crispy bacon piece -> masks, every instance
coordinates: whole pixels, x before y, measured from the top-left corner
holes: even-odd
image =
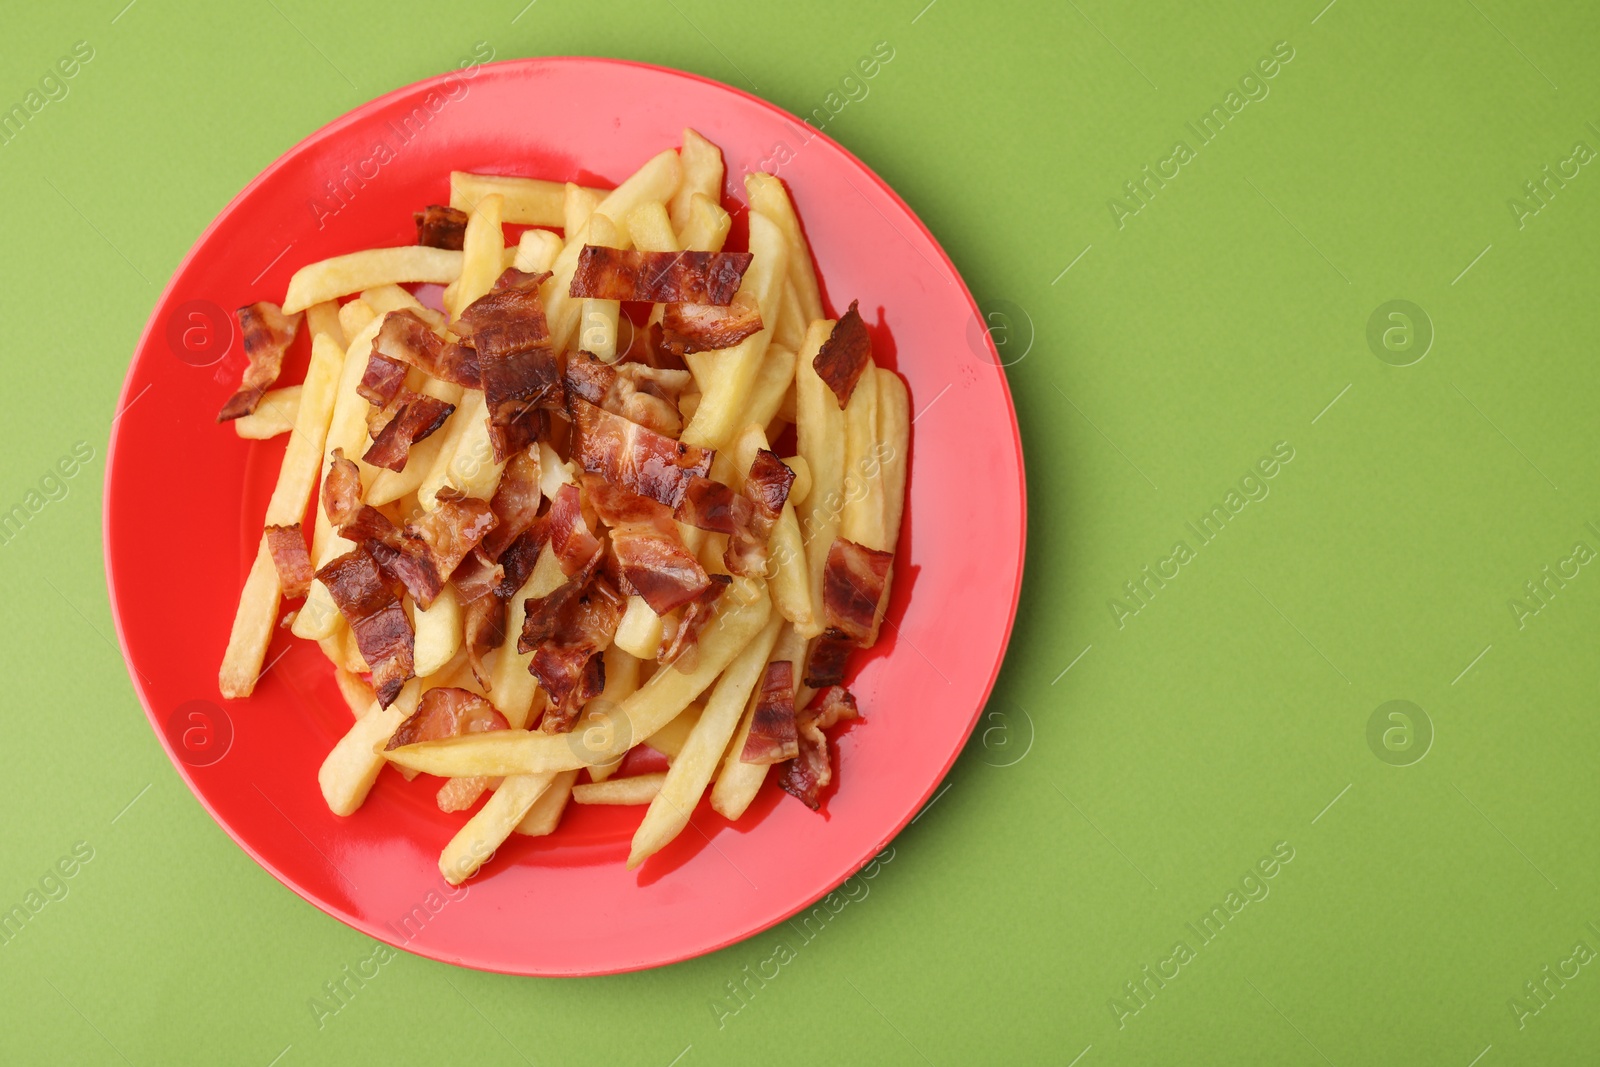
[[[504,566],[484,558],[481,544],[479,549],[467,555],[451,577],[462,606],[465,645],[469,664],[479,684],[488,692],[490,685],[490,674],[483,663],[488,652],[503,645],[506,634],[506,602],[496,591],[505,578]]]
[[[291,599],[304,596],[315,576],[300,522],[288,526],[272,525],[265,528],[268,547],[278,574],[280,587],[283,597]]]
[[[316,577],[324,584],[354,633],[360,653],[371,669],[371,684],[381,706],[386,707],[393,703],[405,683],[414,676],[415,635],[409,619],[372,554],[359,544],[354,550],[333,560],[316,573]]]
[[[655,369],[687,370],[683,357],[674,354],[665,345],[664,333],[661,322],[652,322],[647,329],[633,329],[629,348],[624,355],[628,362],[637,362]]]
[[[657,369],[642,363],[607,364],[588,352],[580,351],[569,356],[565,377],[566,388],[569,393],[664,436],[676,438],[682,431],[682,417],[677,406],[680,396],[693,380],[688,370]]]
[[[373,353],[386,359],[415,367],[434,378],[470,388],[482,388],[478,353],[471,347],[445,342],[419,317],[408,308],[387,313],[373,343]],[[372,364],[369,358],[368,373],[372,372]]]
[[[514,454],[507,463],[490,505],[499,522],[479,547],[491,559],[498,559],[508,546],[534,524],[542,497],[539,482],[541,471],[539,451],[533,446]]]
[[[750,500],[734,492],[728,485],[709,478],[697,477],[692,479],[674,514],[675,520],[709,532],[731,534],[742,524],[749,521]]]
[[[861,376],[871,361],[871,342],[864,323],[859,314],[856,301],[852,301],[848,310],[837,322],[834,329],[813,360],[813,368],[835,395],[841,408],[846,406]]]
[[[647,252],[586,245],[582,250],[568,293],[573,297],[729,306],[753,257],[750,253],[675,252]]]
[[[400,532],[383,513],[361,501],[363,491],[359,469],[355,463],[344,456],[341,447],[333,451],[333,462],[324,480],[321,492],[322,507],[330,522],[343,537],[358,543],[370,541],[394,542]]]
[[[870,549],[843,538],[836,538],[829,550],[823,574],[824,620],[829,629],[841,632],[857,644],[868,644],[876,626],[877,609],[882,598],[893,557],[892,553]]]
[[[794,664],[788,660],[770,662],[765,669],[747,740],[741,755],[742,762],[756,764],[774,764],[799,756],[795,705]]]
[[[564,485],[554,498],[548,516],[549,540],[564,572],[570,576],[580,571],[598,556],[603,546],[590,530],[582,512],[580,495],[576,486]]]
[[[304,313],[286,316],[278,305],[263,301],[238,309],[236,313],[241,329],[248,364],[242,376],[240,388],[226,402],[217,418],[218,422],[230,421],[254,412],[263,395],[277,380],[281,372],[285,351],[292,344]]]
[[[463,310],[457,329],[476,349],[489,416],[490,436],[496,463],[534,442],[545,424],[540,408],[556,405],[560,398],[560,376],[539,294],[539,285],[549,276],[548,272],[527,273],[511,268],[503,273],[492,290]]]
[[[684,543],[670,512],[664,505],[611,484],[592,474],[584,475],[584,488],[602,521],[610,528],[610,543],[624,581],[635,594],[642,596],[657,615],[663,615],[698,598],[712,584],[709,575]]]
[[[391,750],[410,744],[478,733],[509,729],[508,721],[489,701],[465,689],[454,687],[442,687],[429,690],[423,697],[417,711],[396,728],[384,749]]]
[[[390,405],[402,392],[408,368],[404,363],[385,357],[374,351],[369,354],[368,362],[357,388],[358,395],[369,401],[373,412],[369,414],[369,429],[372,428],[375,414],[389,409]]]
[[[540,722],[540,729],[547,733],[563,733],[569,731],[583,705],[598,696],[604,690],[605,678],[603,654],[590,652],[586,647],[573,648],[542,646],[534,652],[529,669],[550,697],[551,703],[546,707]]]
[[[469,217],[468,213],[453,207],[438,205],[428,205],[424,210],[413,213],[417,229],[417,245],[460,251],[463,247],[465,231]]]
[[[779,786],[814,810],[819,810],[821,792],[832,781],[832,769],[827,739],[823,732],[842,720],[858,718],[859,713],[855,699],[845,688],[834,686],[820,692],[810,705],[797,715],[798,756],[783,765]]]
[[[685,672],[691,671],[697,662],[698,642],[701,631],[715,614],[717,601],[733,580],[730,575],[709,575],[709,583],[705,591],[687,606],[679,623],[670,636],[665,635],[658,658],[663,664],[670,664]]]
[[[678,358],[696,352],[730,348],[762,329],[763,325],[759,307],[753,297],[746,293],[736,295],[727,307],[697,304],[670,304],[666,306],[662,320],[661,345]]]
[[[730,573],[751,577],[764,575],[768,564],[768,545],[772,530],[780,518],[796,474],[771,450],[764,449],[758,451],[745,480],[742,499],[748,502],[743,520],[732,529],[723,560]]]
[[[691,480],[696,476],[704,477],[709,471],[715,451],[681,443],[605,410],[578,396],[569,396],[568,403],[577,436],[575,454],[584,470],[599,474],[615,484],[674,508],[681,502]]]
[[[540,726],[547,732],[562,732],[569,727],[583,704],[598,694],[605,684],[600,654],[608,647],[625,610],[625,597],[602,576],[597,575],[598,555],[582,570],[546,597],[527,600],[524,629],[518,643],[518,652],[532,654],[529,669],[552,701]]]
[[[407,463],[411,447],[437,431],[455,410],[455,406],[433,397],[402,390],[395,399],[396,411],[376,433],[372,445],[362,458],[366,463],[395,471],[402,471]]]
[[[804,676],[804,684],[816,690],[839,685],[843,680],[848,656],[854,645],[852,639],[842,631],[828,628],[816,641],[808,659]]]
[[[441,492],[438,507],[407,524],[397,543],[367,541],[367,546],[383,568],[404,584],[418,605],[424,609],[430,607],[461,562],[479,543],[497,521],[486,501],[470,497],[452,498]]]

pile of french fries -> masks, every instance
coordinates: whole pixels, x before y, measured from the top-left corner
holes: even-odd
[[[736,821],[752,803],[773,765],[741,760],[767,665],[790,661],[797,708],[815,695],[802,682],[809,649],[824,631],[824,563],[836,537],[888,554],[898,541],[906,482],[910,417],[907,389],[896,373],[869,364],[846,404],[836,399],[813,365],[836,326],[824,313],[811,254],[785,186],[768,173],[746,175],[751,260],[738,292],[760,308],[762,327],[731,348],[686,354],[692,382],[679,401],[683,443],[716,452],[710,476],[738,491],[757,453],[794,434],[798,454],[782,461],[796,474],[770,541],[766,574],[731,578],[693,656],[669,666],[657,661],[674,624],[633,594],[603,656],[604,686],[566,733],[537,728],[549,699],[516,646],[528,601],[549,595],[568,578],[548,543],[509,607],[505,643],[489,654],[482,682],[467,664],[461,599],[450,582],[426,609],[400,594],[414,633],[414,675],[386,707],[377,700],[351,626],[322,582],[313,580],[298,607],[289,602],[265,532],[243,590],[219,677],[225,698],[250,696],[277,628],[319,643],[355,719],[321,766],[318,783],[331,811],[346,817],[359,809],[384,767],[445,777],[437,802],[446,811],[476,810],[444,848],[438,866],[452,885],[471,877],[512,834],[550,835],[568,804],[648,805],[627,860],[632,869],[680,834],[707,789],[715,812]],[[263,528],[300,527],[338,456],[358,458],[369,448],[368,403],[357,391],[385,315],[408,308],[448,342],[463,310],[488,292],[507,269],[552,273],[539,291],[556,357],[583,350],[611,364],[630,358],[643,334],[617,301],[575,297],[569,291],[581,252],[589,245],[654,252],[721,252],[730,228],[721,151],[691,129],[679,148],[660,152],[613,190],[499,175],[452,173],[450,206],[468,215],[460,249],[418,246],[368,249],[303,266],[292,276],[281,308],[311,335],[311,364],[302,384],[268,389],[234,430],[248,440],[289,439]],[[483,392],[431,378],[412,368],[407,387],[455,406],[438,431],[416,442],[399,472],[358,463],[363,500],[399,525],[454,498],[492,499],[506,465],[493,459]],[[461,688],[489,701],[510,727],[386,748],[432,689]],[[539,490],[547,502],[584,473],[550,441],[536,442]],[[308,558],[318,570],[354,548],[318,503],[309,527]],[[678,523],[680,534],[708,573],[723,574],[726,537]],[[618,772],[635,746],[648,746],[667,760],[666,772],[624,776]],[[424,306],[413,293],[422,285],[443,286],[442,310]],[[506,226],[529,226],[508,243]]]

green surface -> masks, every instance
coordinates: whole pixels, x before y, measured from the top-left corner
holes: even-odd
[[[38,515],[1,549],[0,655],[6,667],[0,907],[56,895],[0,951],[5,1061],[96,1063],[896,1063],[1539,1064],[1595,1062],[1600,1009],[1600,831],[1596,827],[1595,629],[1600,613],[1600,519],[1592,314],[1600,177],[1578,160],[1536,213],[1523,185],[1600,146],[1600,11],[1592,4],[1298,2],[1031,5],[954,0],[745,7],[703,0],[621,5],[549,0],[409,6],[276,0],[244,6],[108,1],[8,11],[0,101],[19,101],[81,39],[94,55],[0,152],[6,223],[0,509],[40,492]],[[724,986],[773,955],[774,935],[653,973],[566,982],[491,977],[400,954],[321,1027],[308,1002],[374,945],[292,895],[237,849],[181,784],[140,712],[112,637],[99,546],[104,447],[128,356],[160,287],[207,222],[257,172],[311,130],[373,96],[469,59],[483,40],[498,58],[579,52],[640,59],[708,74],[808,114],[880,40],[895,59],[828,127],[918,210],[1001,325],[1029,461],[1031,552],[1017,633],[990,712],[932,808],[902,835],[862,895],[732,1015]],[[1394,299],[1424,308],[1434,340],[1418,354],[1369,347],[1368,318]],[[1122,190],[1183,140],[1193,156],[1141,206]],[[1242,108],[1208,144],[1188,128],[1233,89]],[[1577,572],[1540,605],[1523,588],[1547,567]],[[70,480],[46,477],[79,441],[92,456]],[[1188,527],[1216,504],[1228,522],[1209,544]],[[1268,79],[1241,81],[1276,47],[1293,56]],[[1193,929],[1215,903],[1228,920],[1207,942]],[[1410,718],[1368,722],[1390,700],[1411,701]]]

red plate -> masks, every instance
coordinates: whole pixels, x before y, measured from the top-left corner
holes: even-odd
[[[218,823],[270,873],[314,905],[374,938],[438,960],[494,971],[531,975],[595,975],[657,966],[709,952],[768,928],[824,895],[876,855],[923,805],[968,739],[999,670],[1019,595],[1026,521],[1019,433],[1005,378],[970,294],[935,240],[894,192],[844,149],[785,112],[729,87],[680,72],[610,60],[561,58],[505,62],[419,83],[362,106],[296,146],[249,185],[202,235],[157,304],[132,361],[109,448],[104,539],[112,609],[136,689],[176,768]],[[572,806],[551,838],[513,837],[463,890],[449,890],[436,869],[439,852],[465,818],[436,810],[436,779],[383,774],[362,810],[342,820],[326,810],[315,779],[321,761],[352,721],[317,647],[280,633],[266,656],[270,667],[250,700],[222,702],[216,674],[286,440],[247,443],[213,420],[244,364],[230,309],[261,299],[279,301],[295,268],[337,253],[414,241],[412,210],[448,199],[448,171],[459,169],[615,184],[661,149],[676,145],[691,124],[725,151],[728,202],[743,200],[742,175],[774,166],[791,189],[814,249],[831,314],[859,297],[879,361],[906,376],[916,412],[908,501],[886,638],[857,664],[854,685],[866,720],[837,736],[838,786],[819,816],[781,792],[771,778],[743,820],[732,825],[702,803],[690,829],[635,873],[624,869],[628,846],[643,809]],[[298,381],[306,360],[301,339],[283,381]]]

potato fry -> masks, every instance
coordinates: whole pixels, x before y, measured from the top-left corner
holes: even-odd
[[[797,455],[783,458],[784,463],[794,472],[795,478],[791,485],[788,501],[797,506],[805,501],[810,492],[812,483],[809,465],[803,456]]]
[[[604,651],[605,686],[597,701],[604,701],[611,705],[618,705],[637,690],[640,684],[641,660],[614,643]],[[591,781],[603,781],[619,767],[621,762],[620,758],[613,763],[589,767]]]
[[[720,148],[691,128],[684,128],[679,156],[682,168],[682,179],[678,190],[671,198],[671,224],[680,231],[688,224],[692,212],[692,199],[697,194],[714,202],[720,199],[725,171]]]
[[[839,536],[876,550],[892,551],[892,545],[884,546],[885,501],[882,480],[882,467],[877,454],[879,412],[876,368],[870,363],[862,374],[845,410],[846,433],[844,477]]]
[[[358,297],[342,305],[337,312],[340,329],[347,338],[354,338],[366,328],[378,315],[374,308]]]
[[[455,835],[440,855],[439,868],[446,881],[453,885],[459,885],[474,874],[506,839],[551,784],[554,774],[508,776],[485,805]]]
[[[705,393],[694,415],[680,437],[685,443],[720,449],[745,423],[750,393],[760,371],[773,331],[768,325],[729,350],[691,353],[686,360]],[[758,302],[764,323],[775,323],[786,269],[787,254],[781,230],[759,212],[750,213],[750,246],[754,258],[740,285],[740,291]]]
[[[516,644],[525,620],[525,604],[528,599],[548,595],[566,579],[553,550],[547,542],[542,550],[533,570],[526,582],[511,599],[506,634],[506,643],[501,649],[490,677],[489,698],[514,729],[524,729],[530,721],[538,690],[537,681],[528,671],[531,655],[516,652]]]
[[[380,318],[395,310],[409,310],[437,332],[443,334],[448,324],[445,315],[424,305],[408,291],[397,285],[385,285],[366,290],[361,293],[360,299]],[[363,353],[362,357],[364,361],[367,354]]]
[[[802,308],[794,281],[790,278],[786,280],[774,337],[775,342],[797,351],[803,344],[805,333],[810,321]]]
[[[573,183],[566,183],[563,193],[563,215],[562,224],[566,238],[563,244],[570,244],[574,236],[580,233],[599,204],[604,197],[602,193],[579,186]]]
[[[492,498],[504,471],[505,463],[495,461],[492,443],[489,436],[488,411],[484,393],[476,388],[463,391],[463,402],[452,418],[466,419],[464,432],[458,437],[454,454],[444,469],[445,484],[458,490],[467,496],[485,500]],[[419,501],[426,511],[437,507],[437,492],[445,486],[433,488],[425,481],[418,491]]]
[[[340,308],[335,301],[322,301],[306,309],[306,323],[309,334],[314,338],[317,334],[325,334],[343,349],[346,344],[346,339],[349,335],[343,330],[339,316]]]
[[[383,745],[403,721],[416,711],[422,695],[422,684],[416,679],[411,679],[388,709],[379,707],[375,701],[367,713],[356,721],[325,759],[318,772],[319,786],[330,809],[335,815],[348,816],[362,805],[384,764],[383,756],[375,750]]]
[[[663,633],[663,623],[643,598],[637,595],[628,596],[627,605],[622,619],[613,638],[613,644],[641,660],[655,660],[660,650]]]
[[[450,177],[451,194],[450,206],[469,213],[488,195],[500,195],[503,201],[502,216],[504,223],[537,226],[561,226],[563,222],[564,183],[539,179],[452,171]],[[602,190],[587,190],[598,199],[606,193]]]
[[[572,770],[555,774],[550,786],[539,798],[516,827],[515,832],[528,836],[544,836],[553,832],[558,824],[579,772]]]
[[[621,306],[620,301],[585,297],[581,304],[581,324],[579,336],[579,347],[607,363],[614,363],[618,357],[617,346],[618,328]],[[590,244],[606,247],[619,247],[622,241],[621,232],[616,224],[604,214],[596,212],[591,215],[588,222],[588,240]]]
[[[781,616],[773,614],[759,635],[735,658],[717,684],[668,773],[632,841],[627,868],[633,869],[676,837],[686,825],[712,777],[756,687],[784,623]]]
[[[689,217],[680,230],[678,240],[680,247],[685,250],[714,252],[721,251],[731,226],[731,216],[712,198],[695,192],[690,201]]]
[[[468,388],[462,391],[461,402],[442,428],[428,439],[441,438],[433,463],[416,489],[420,505],[426,512],[437,508],[437,494],[447,485],[452,484],[451,471],[456,466],[459,447],[470,432],[474,421],[481,422],[486,418],[487,407],[482,391]],[[470,469],[471,453],[463,459],[462,469]],[[416,462],[414,458],[407,463],[408,469]]]
[[[753,693],[725,755],[711,798],[712,808],[730,820],[738,820],[754,799],[771,765],[745,763],[741,758],[753,719],[755,697]],[[794,678],[798,686],[809,642],[792,624],[783,627],[768,657],[768,662],[787,660],[795,664]]]
[[[692,704],[672,720],[645,740],[644,743],[670,760],[676,759],[701,716],[702,710],[699,706]]]
[[[779,415],[784,396],[791,388],[795,379],[796,351],[775,343],[769,345],[756,379],[752,386],[741,426],[751,423],[767,426]]]
[[[780,180],[768,174],[758,173],[746,177],[745,183],[751,209],[762,213],[776,223],[784,233],[791,257],[790,276],[794,282],[804,318],[807,323],[824,317],[817,277],[811,253],[788,192]]]
[[[340,666],[336,666],[335,675],[336,682],[353,715],[358,719],[364,716],[375,702],[376,698],[370,686],[362,680],[359,674],[347,670]]]
[[[642,251],[663,252],[677,252],[682,250],[665,206],[659,201],[647,201],[632,210],[625,221],[634,247]]]
[[[417,606],[414,613],[415,640],[414,669],[417,677],[426,677],[435,673],[450,661],[462,647],[463,639],[462,609],[454,586],[447,583],[427,610]]]
[[[267,391],[260,399],[256,411],[233,420],[232,424],[239,438],[255,440],[266,440],[291,431],[296,420],[303,386],[296,385]]]
[[[812,362],[834,327],[832,320],[816,320],[809,327],[805,345],[798,354],[796,377],[799,451],[810,468],[813,484],[804,504],[797,510],[810,574],[810,588],[813,617],[810,625],[795,624],[806,637],[816,637],[823,629],[821,616],[823,572],[829,548],[837,535],[841,519],[845,459],[846,418],[833,393],[816,372]]]
[[[551,231],[542,229],[529,229],[521,235],[513,265],[517,269],[529,273],[551,269],[562,248],[561,238]]]
[[[611,805],[641,805],[651,803],[667,778],[664,771],[622,778],[612,778],[602,782],[575,785],[572,790],[572,801],[584,804]]]
[[[414,245],[389,248],[376,248],[335,257],[301,267],[291,278],[283,305],[284,314],[290,314],[307,309],[311,305],[382,285],[419,282],[444,284],[453,281],[461,273],[463,252]]]
[[[904,509],[906,484],[909,461],[909,438],[912,418],[908,391],[904,381],[897,373],[880,367],[876,372],[879,392],[879,438],[883,470],[884,516],[883,550],[894,551],[898,544]]]
[[[484,792],[490,789],[495,779],[486,777],[447,779],[436,793],[436,804],[440,810],[447,813],[466,810],[472,806]]]
[[[489,291],[504,269],[505,244],[502,223],[503,198],[498,194],[487,194],[480,199],[473,210],[466,226],[463,242],[461,271],[455,285],[451,299],[445,302],[452,322],[458,320],[464,309]]]
[[[433,473],[435,466],[449,459],[441,460],[441,453],[450,439],[453,416],[444,428],[412,446],[405,467],[399,471],[378,469],[366,493],[366,502],[376,506],[389,504],[419,490],[426,479]],[[420,392],[460,408],[465,390],[459,386],[428,377],[423,383]],[[463,422],[461,432],[466,430]]]

